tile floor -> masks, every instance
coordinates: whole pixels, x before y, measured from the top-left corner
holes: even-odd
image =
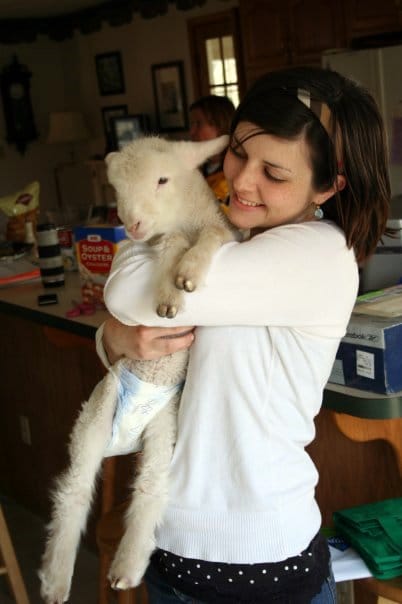
[[[44,545],[44,524],[42,519],[10,499],[0,495],[0,501],[24,580],[31,604],[44,604],[39,594],[39,581],[37,573]],[[96,604],[97,600],[98,572],[98,559],[96,554],[81,546],[77,560],[69,604]],[[0,604],[16,604],[9,589],[6,577],[0,575]]]

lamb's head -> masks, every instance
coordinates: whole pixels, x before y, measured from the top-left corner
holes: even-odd
[[[115,188],[118,214],[126,228],[127,234],[131,239],[146,241],[157,235],[166,234],[178,229],[192,214],[193,210],[188,203],[189,196],[194,197],[194,190],[198,187],[202,190],[207,186],[198,168],[205,161],[223,150],[228,145],[228,136],[225,135],[205,142],[171,141],[155,136],[149,136],[135,140],[124,147],[121,151],[111,153],[106,156],[107,174],[110,184]]]

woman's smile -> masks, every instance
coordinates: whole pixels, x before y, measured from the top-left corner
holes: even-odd
[[[230,202],[238,206],[245,211],[250,210],[252,210],[256,208],[265,207],[265,204],[257,202],[250,201],[239,196],[238,196],[234,191]]]

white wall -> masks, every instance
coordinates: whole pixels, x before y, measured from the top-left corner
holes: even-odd
[[[37,42],[30,44],[20,44],[16,46],[0,46],[0,69],[11,62],[14,53],[17,57],[19,62],[27,66],[32,73],[31,82],[31,94],[36,126],[40,136],[38,140],[29,145],[24,155],[18,153],[14,145],[6,143],[6,133],[3,109],[0,110],[0,195],[11,193],[15,190],[21,189],[24,185],[34,180],[40,180],[43,195],[49,205],[53,205],[55,196],[52,167],[56,161],[63,161],[65,157],[62,149],[51,147],[45,143],[47,132],[49,111],[60,109],[67,105],[67,97],[63,73],[64,69],[60,47],[55,43],[41,37]]]
[[[89,142],[76,147],[77,155],[82,161],[96,154],[103,155],[105,148],[101,108],[111,105],[127,104],[130,113],[148,113],[155,124],[155,111],[151,75],[151,64],[177,60],[184,60],[187,101],[193,101],[193,95],[186,21],[197,16],[223,11],[238,5],[238,0],[208,0],[203,7],[186,11],[179,11],[171,4],[166,15],[145,21],[135,12],[130,24],[115,28],[105,26],[98,32],[87,35],[76,33],[72,39],[62,42],[54,42],[40,36],[33,44],[0,45],[0,70],[11,61],[13,54],[17,55],[19,61],[27,66],[32,73],[31,85],[32,101],[36,124],[41,137],[29,145],[26,152],[22,157],[13,146],[5,142],[4,112],[0,108],[0,197],[18,190],[33,180],[39,180],[41,185],[41,207],[47,209],[56,207],[56,196],[53,170],[57,164],[68,161],[70,149],[63,145],[50,145],[46,143],[49,111],[80,109],[84,112],[93,136]],[[126,87],[126,94],[114,96],[103,96],[99,95],[95,66],[95,54],[112,51],[121,51]]]

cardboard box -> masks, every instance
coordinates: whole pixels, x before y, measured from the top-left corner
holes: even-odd
[[[92,226],[80,226],[74,228],[74,233],[77,259],[79,272],[81,281],[82,301],[94,303],[100,306],[104,305],[103,298],[103,289],[110,272],[112,261],[118,249],[126,238],[126,233],[123,225],[94,225]]]
[[[391,318],[352,314],[345,337],[341,341],[329,382],[383,394],[391,394],[402,390],[402,316]]]

